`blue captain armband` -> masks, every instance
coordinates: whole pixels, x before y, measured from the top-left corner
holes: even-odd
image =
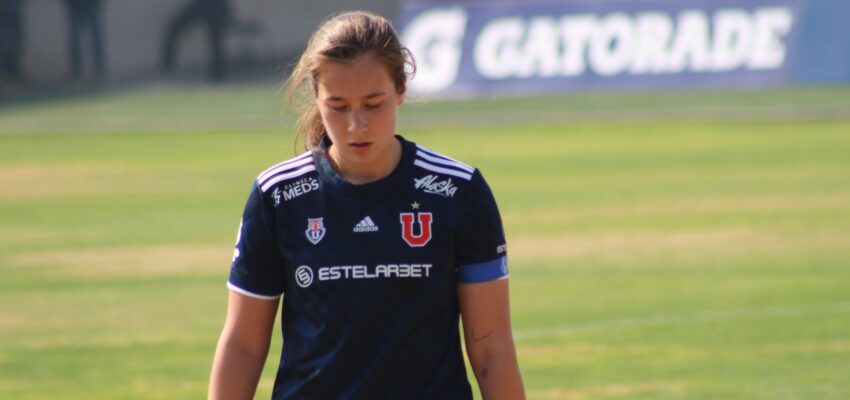
[[[507,265],[507,257],[503,256],[493,260],[480,263],[460,265],[458,269],[458,281],[465,284],[486,282],[488,281],[507,278],[509,275]]]

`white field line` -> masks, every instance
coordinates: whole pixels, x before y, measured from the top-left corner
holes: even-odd
[[[812,306],[800,305],[794,305],[721,311],[711,311],[675,316],[652,316],[641,318],[631,318],[593,321],[582,323],[561,325],[548,328],[530,329],[522,329],[514,331],[514,338],[518,341],[524,341],[545,338],[558,337],[581,333],[651,327],[700,324],[700,323],[723,322],[757,318],[777,318],[810,315],[837,314],[850,313],[850,301],[825,305]]]

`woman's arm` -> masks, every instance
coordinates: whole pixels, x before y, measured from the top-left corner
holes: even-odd
[[[482,283],[457,285],[467,353],[484,400],[503,399],[525,399],[525,394],[519,369],[513,340],[510,320],[508,279],[500,279]]]
[[[242,295],[233,291],[229,291],[227,315],[225,325],[219,340],[213,364],[208,395],[208,400],[233,399],[253,399],[254,394],[267,356],[279,300],[262,300]]]

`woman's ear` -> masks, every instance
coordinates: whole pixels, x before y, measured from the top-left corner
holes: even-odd
[[[403,87],[398,93],[397,105],[399,105],[400,106],[404,101],[405,96],[406,92],[406,87]]]

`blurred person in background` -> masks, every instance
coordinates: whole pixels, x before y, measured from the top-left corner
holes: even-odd
[[[180,39],[188,30],[197,25],[202,25],[205,29],[209,45],[209,69],[208,76],[211,81],[222,81],[226,75],[226,57],[223,42],[232,17],[232,10],[228,0],[190,0],[184,7],[179,10],[169,23],[162,48],[161,61],[161,68],[164,73],[173,72],[176,63],[177,49]]]
[[[22,79],[21,61],[23,46],[22,11],[22,0],[0,0],[0,74],[3,78],[15,81]]]
[[[288,82],[291,99],[303,99],[298,128],[308,152],[269,168],[255,180],[242,217],[230,272],[227,316],[216,352],[210,380],[209,399],[252,399],[268,353],[276,314],[282,300],[283,349],[272,395],[272,399],[473,399],[461,346],[461,336],[483,399],[525,399],[510,323],[506,246],[501,218],[492,192],[478,169],[427,149],[396,134],[397,109],[405,98],[408,78],[415,68],[411,53],[402,46],[388,19],[366,12],[348,12],[326,21],[312,36]],[[463,336],[459,328],[459,318],[463,319]]]
[[[81,54],[82,50],[83,35],[87,30],[91,40],[91,49],[94,72],[94,77],[98,80],[104,79],[106,75],[106,69],[103,48],[102,21],[102,0],[64,0],[68,10],[69,22],[70,73],[73,80],[81,80],[83,73],[83,62]]]

